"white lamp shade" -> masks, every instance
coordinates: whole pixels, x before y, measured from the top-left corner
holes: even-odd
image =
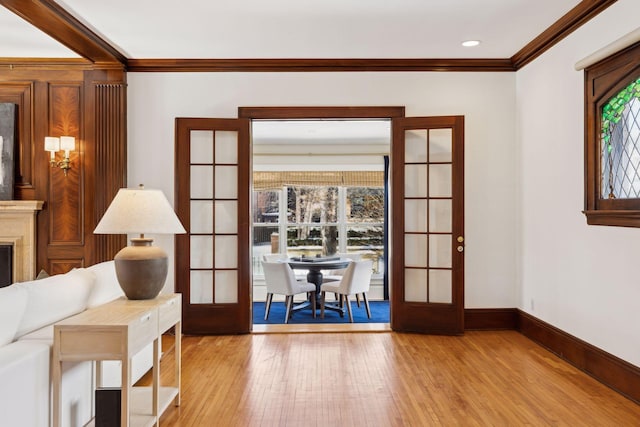
[[[47,137],[49,136],[45,137],[45,150],[51,152],[56,152],[60,150],[60,138],[56,137]]]
[[[60,139],[60,149],[67,151],[74,151],[75,149],[75,138],[71,136],[61,136]]]
[[[138,233],[143,234],[147,233],[154,234],[181,234],[186,232],[176,215],[172,207],[161,190],[147,189],[124,189],[119,190],[115,197],[94,231],[95,234],[123,234]]]

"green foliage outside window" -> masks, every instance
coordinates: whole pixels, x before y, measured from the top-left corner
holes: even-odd
[[[607,147],[607,151],[611,152],[613,148],[611,144],[611,135],[616,124],[622,119],[624,110],[626,106],[634,97],[640,99],[640,78],[638,78],[615,96],[606,104],[602,107],[602,138]]]

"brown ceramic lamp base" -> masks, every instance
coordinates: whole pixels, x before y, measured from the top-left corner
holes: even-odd
[[[161,248],[152,246],[153,239],[140,237],[142,238],[131,238],[132,245],[124,248],[114,256],[116,274],[120,285],[128,299],[136,300],[153,299],[158,295],[164,286],[168,270],[168,259],[167,255]]]

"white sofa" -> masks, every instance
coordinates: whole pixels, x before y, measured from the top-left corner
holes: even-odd
[[[75,269],[67,273],[27,282],[17,283],[0,289],[0,425],[23,427],[45,427],[51,425],[51,409],[52,391],[50,377],[51,367],[51,349],[53,341],[53,324],[60,320],[123,296],[117,281],[113,260],[85,268]],[[63,363],[62,386],[62,425],[70,427],[83,426],[92,418],[94,412],[95,362]],[[132,359],[132,381],[135,382],[151,368],[153,353],[150,344]],[[103,362],[102,386],[120,387],[120,362]]]

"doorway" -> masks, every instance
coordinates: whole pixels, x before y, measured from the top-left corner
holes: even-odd
[[[280,324],[284,322],[281,310],[264,320],[264,305],[266,290],[262,261],[267,257],[333,256],[337,254],[353,259],[372,260],[372,283],[368,293],[372,315],[370,320],[364,315],[355,317],[355,323],[389,323],[387,248],[388,223],[387,219],[388,171],[391,136],[391,119],[300,119],[296,120],[252,120],[251,127],[253,178],[252,211],[253,324]],[[310,327],[323,323],[344,323],[345,319],[334,312],[328,312],[325,319],[312,319],[310,309],[293,314],[290,323],[309,323]],[[272,309],[283,305],[284,297],[275,294]],[[339,275],[327,270],[330,279],[339,279]],[[296,271],[298,279],[305,278],[305,271]],[[304,300],[304,294],[297,299]]]
[[[251,168],[250,120],[311,119],[392,119],[391,169],[391,233],[393,258],[390,263],[391,305],[391,328],[396,331],[445,334],[462,334],[464,327],[464,116],[404,117],[404,107],[240,107],[237,119],[176,118],[176,211],[189,233],[176,236],[176,290],[183,294],[183,327],[187,333],[251,333],[251,256],[250,225]]]

